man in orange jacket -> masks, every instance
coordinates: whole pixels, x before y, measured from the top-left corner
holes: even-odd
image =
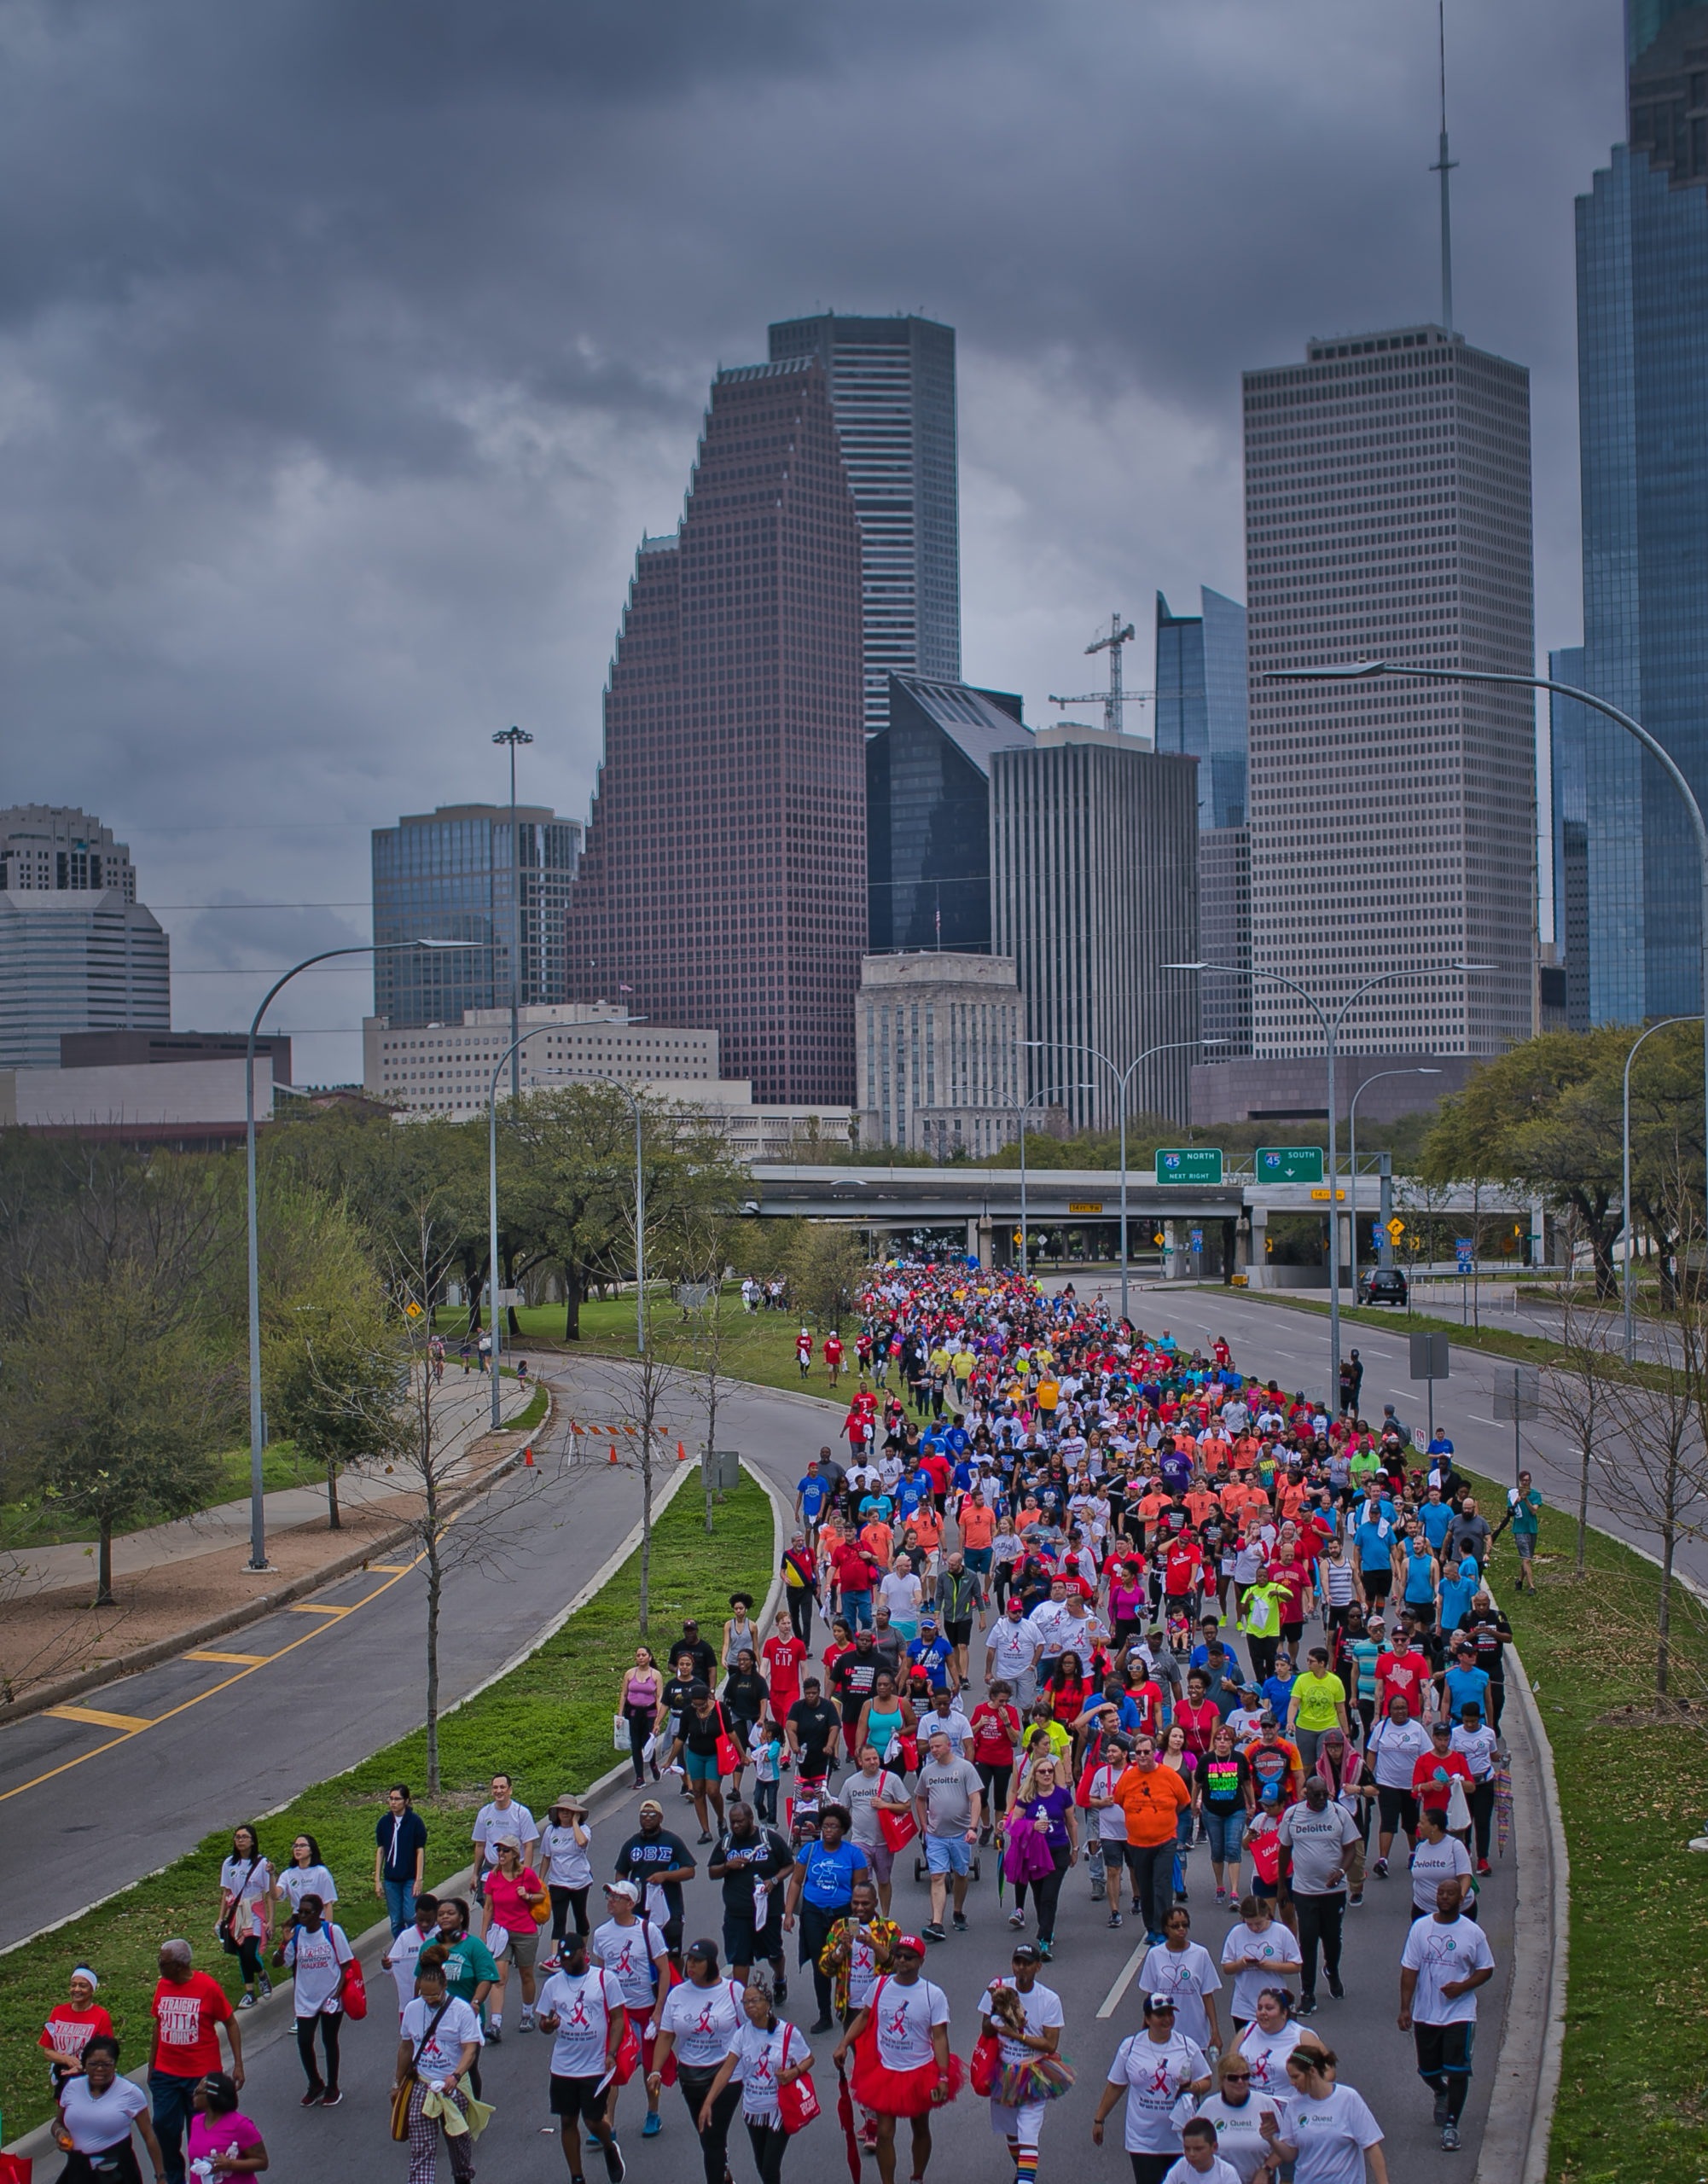
[[[1127,1832],[1126,1856],[1135,1912],[1144,1915],[1147,1933],[1153,1942],[1162,1937],[1172,1898],[1173,1864],[1179,1813],[1190,1803],[1190,1794],[1181,1774],[1158,1762],[1154,1740],[1142,1735],[1135,1741],[1133,1760],[1114,1783],[1113,1796],[1125,1815]]]

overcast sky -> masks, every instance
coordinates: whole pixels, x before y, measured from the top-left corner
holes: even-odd
[[[638,538],[676,522],[712,372],[764,357],[767,321],[812,310],[924,310],[959,338],[964,672],[1050,717],[1046,693],[1102,680],[1081,648],[1115,607],[1140,623],[1130,680],[1148,684],[1153,593],[1189,612],[1201,581],[1243,598],[1238,374],[1301,355],[1307,336],[1414,322],[1438,311],[1434,0],[0,0],[0,639],[5,663],[3,799],[85,804],[131,843],[146,898],[173,934],[174,1024],[210,1029],[246,1021],[275,967],[368,932],[369,829],[407,811],[505,793],[495,728],[528,727],[523,793],[584,817],[600,743],[600,694]],[[1539,648],[1579,633],[1572,201],[1622,131],[1620,0],[1448,0],[1457,318],[1467,335],[1533,373]],[[369,973],[303,979],[281,1008],[305,1080],[356,1077]]]

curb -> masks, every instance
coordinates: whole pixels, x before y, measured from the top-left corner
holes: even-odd
[[[454,1712],[527,1660],[611,1579],[641,1544],[642,1528],[638,1522],[594,1576],[521,1652],[444,1711]],[[293,2034],[294,2016],[288,1979],[280,1982],[273,1995],[244,2013],[240,2024],[246,2060],[267,2052]],[[350,1941],[366,1975],[376,1967],[392,1937],[388,1919],[381,1919]],[[49,2121],[0,2149],[3,2153],[27,2161],[58,2154]],[[590,1784],[585,1792],[590,1808],[596,1798],[620,1805],[623,1797],[609,1795],[628,1785],[630,1764],[625,1758]],[[773,1508],[775,1560],[779,1565],[786,1540],[782,1529],[787,1516],[776,1490],[755,1465],[743,1457],[742,1467],[765,1491]],[[654,1507],[654,1524],[691,1476],[690,1467],[679,1465]],[[783,1587],[779,1567],[766,1597],[762,1621],[773,1616]],[[472,1868],[460,1867],[429,1893],[452,1894]],[[125,2075],[146,2089],[148,2069],[143,2065]],[[37,1935],[13,1946],[19,1949],[43,1937]]]
[[[414,1527],[404,1525],[282,1588],[182,1631],[0,1705],[0,1725],[26,1717],[118,1680],[177,1658],[183,1652],[241,1629],[351,1575],[410,1538]],[[459,1510],[515,1469],[535,1435],[543,1432],[552,1415],[552,1399],[549,1391],[547,1413],[534,1428],[526,1429],[524,1444],[442,1505],[448,1514]]]
[[[1508,1694],[1516,1697],[1535,1764],[1525,1784],[1514,1783],[1513,1816],[1519,1877],[1511,1984],[1495,2077],[1473,2184],[1546,2184],[1552,2123],[1560,2075],[1568,1980],[1570,1877],[1569,1857],[1555,1780],[1554,1754],[1522,1660],[1515,1647],[1509,1649]],[[1534,1859],[1535,1885],[1525,1885]]]

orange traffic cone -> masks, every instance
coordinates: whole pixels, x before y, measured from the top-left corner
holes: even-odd
[[[532,1467],[534,1464],[533,1452],[530,1443],[525,1449],[525,1455],[524,1459],[525,1467]]]
[[[683,1462],[687,1461],[687,1454],[684,1444],[679,1440],[677,1449],[677,1461]]]
[[[613,1446],[609,1454],[609,1462],[612,1467],[617,1465],[619,1460],[617,1451]]]

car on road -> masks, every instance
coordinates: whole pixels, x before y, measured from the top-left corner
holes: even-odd
[[[1409,1299],[1409,1289],[1404,1272],[1398,1268],[1378,1266],[1366,1269],[1359,1277],[1357,1298],[1362,1304],[1407,1306]]]

